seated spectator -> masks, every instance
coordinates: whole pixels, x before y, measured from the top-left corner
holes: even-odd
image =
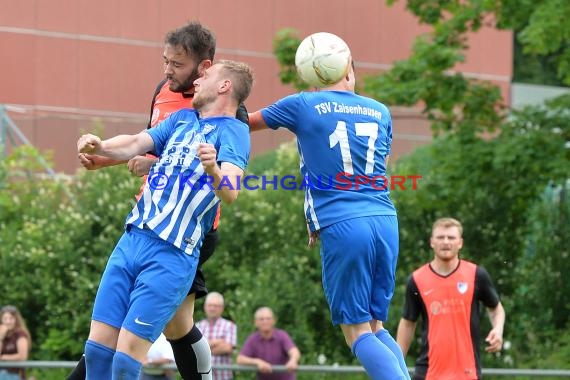
[[[162,332],[157,340],[152,344],[147,354],[146,361],[143,363],[144,367],[141,374],[141,380],[171,380],[175,379],[174,370],[161,368],[164,365],[174,363],[174,354],[171,346]]]
[[[296,376],[294,371],[298,368],[298,363],[301,355],[300,352],[286,331],[274,327],[276,323],[273,312],[269,307],[261,307],[255,312],[254,321],[257,331],[249,336],[246,340],[236,360],[237,364],[244,365],[254,365],[258,368],[257,377],[258,380],[295,380]],[[273,372],[273,365],[286,365],[288,372]]]
[[[31,336],[21,315],[17,308],[13,306],[5,306],[0,309],[0,360],[5,361],[24,361],[28,360],[31,344]],[[26,377],[25,368],[5,368],[0,370],[0,380],[25,380]]]

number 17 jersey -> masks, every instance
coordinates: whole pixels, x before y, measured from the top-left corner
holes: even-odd
[[[389,182],[386,176],[386,159],[390,152],[392,137],[392,123],[388,108],[375,100],[347,91],[319,91],[317,92],[303,92],[285,97],[261,111],[265,123],[272,129],[285,127],[295,134],[300,155],[300,169],[304,181],[302,185],[305,189],[305,215],[311,230],[315,231],[337,222],[356,217],[379,215],[396,215],[396,211],[389,197]]]

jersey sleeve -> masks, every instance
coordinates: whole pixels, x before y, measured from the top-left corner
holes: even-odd
[[[419,291],[412,274],[408,278],[407,283],[404,306],[403,307],[402,318],[413,322],[417,321],[421,313],[422,307],[422,301]]]
[[[301,94],[297,94],[288,96],[279,100],[275,103],[261,110],[261,113],[264,120],[268,127],[272,129],[276,129],[280,127],[283,127],[288,129],[295,133],[296,131],[296,122],[298,118],[297,114],[301,108],[302,96]]]
[[[229,162],[245,170],[249,159],[250,148],[251,146],[249,129],[247,125],[236,120],[235,123],[227,124],[221,135],[220,146],[218,154],[218,162]]]
[[[392,118],[390,112],[387,107],[382,107],[384,108],[383,115],[385,114],[386,116],[386,135],[387,153],[385,154],[389,155],[391,153],[392,141],[393,138],[392,133],[393,135],[392,128]]]
[[[498,304],[500,300],[498,293],[495,288],[493,284],[490,276],[488,272],[481,266],[477,266],[476,273],[476,288],[478,293],[479,299],[486,307],[491,308],[495,308]]]

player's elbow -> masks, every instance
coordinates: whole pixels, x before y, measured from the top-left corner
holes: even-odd
[[[230,205],[236,201],[238,196],[239,191],[237,190],[227,190],[225,191],[218,191],[216,195],[217,195],[224,204],[229,205]]]

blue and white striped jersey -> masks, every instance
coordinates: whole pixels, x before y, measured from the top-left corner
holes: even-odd
[[[272,128],[285,127],[297,135],[297,143],[301,159],[301,172],[305,181],[305,212],[310,228],[314,231],[340,221],[356,217],[376,215],[396,215],[395,207],[389,197],[389,187],[386,183],[386,157],[390,152],[392,137],[392,123],[388,108],[375,100],[346,91],[321,91],[317,92],[304,92],[288,96],[261,110],[265,123]]]
[[[249,127],[233,117],[211,117],[198,120],[198,114],[192,109],[184,109],[174,113],[156,127],[146,131],[154,140],[154,153],[160,158],[151,168],[141,197],[126,219],[126,224],[141,228],[145,226],[151,229],[160,237],[189,254],[200,248],[203,236],[211,227],[216,214],[216,207],[219,202],[211,186],[206,185],[204,168],[196,154],[197,145],[203,141],[215,145],[218,163],[229,162],[245,170],[249,158],[250,146]]]

